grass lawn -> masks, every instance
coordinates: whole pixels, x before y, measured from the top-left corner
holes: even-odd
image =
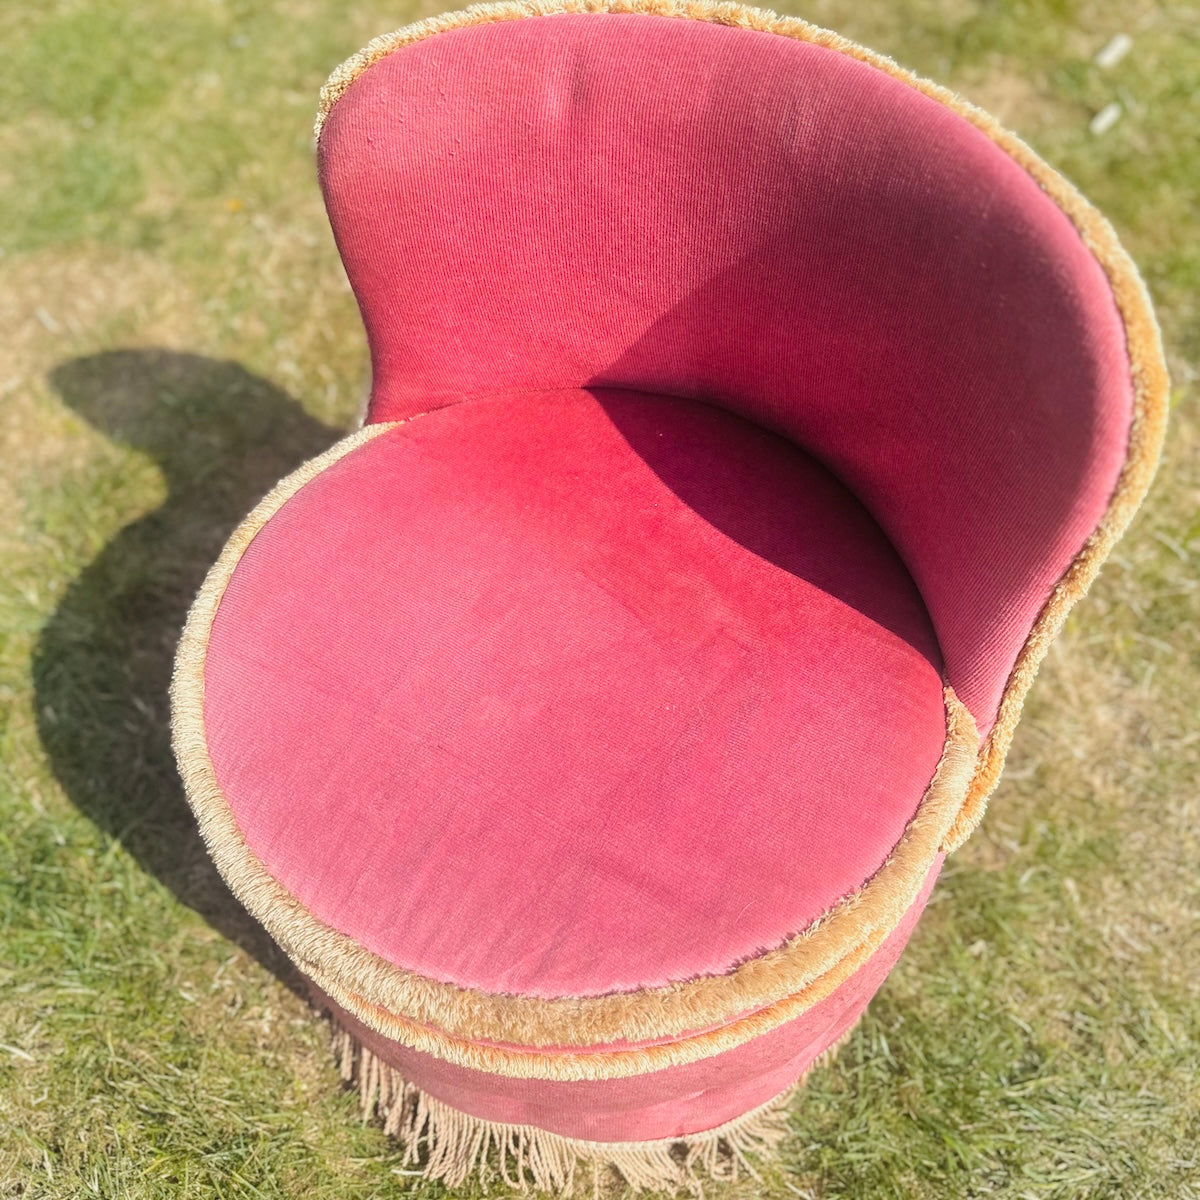
[[[322,1028],[297,995],[285,962],[225,892],[195,835],[169,753],[165,691],[176,637],[191,596],[231,527],[276,479],[350,426],[366,379],[364,338],[328,232],[314,178],[310,123],[325,73],[370,37],[437,9],[346,0],[0,0],[7,64],[0,77],[0,1197],[28,1198],[372,1197],[444,1195],[442,1187],[404,1176],[383,1134],[358,1122],[355,1098],[339,1087]],[[841,1057],[796,1099],[786,1159],[763,1181],[712,1193],[777,1198],[1200,1198],[1200,585],[1200,436],[1194,404],[1200,349],[1200,7],[1143,0],[819,0],[787,8],[883,51],[992,109],[1108,212],[1146,276],[1164,325],[1175,389],[1168,453],[1149,503],[1045,665],[983,829],[950,863],[910,948]],[[1132,52],[1106,69],[1093,58],[1120,31],[1132,37]],[[1088,126],[1113,101],[1121,117],[1102,134]]]

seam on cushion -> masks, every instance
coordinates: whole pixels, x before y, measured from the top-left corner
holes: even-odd
[[[504,0],[433,16],[376,38],[334,70],[322,89],[314,133],[318,142],[329,112],[358,76],[391,53],[434,34],[481,23],[569,13],[624,13],[699,20],[776,34],[842,53],[879,70],[935,100],[975,126],[1029,174],[1068,219],[1105,274],[1123,324],[1134,394],[1126,457],[1103,515],[1051,590],[1009,672],[992,725],[979,753],[968,801],[947,848],[960,846],[981,820],[988,797],[997,784],[1030,686],[1049,648],[1075,604],[1083,597],[1144,499],[1157,468],[1166,429],[1169,383],[1160,332],[1144,282],[1109,222],[1066,178],[1046,163],[1030,146],[982,109],[947,88],[907,70],[888,57],[802,19],[738,3],[703,0]]]
[[[199,591],[182,634],[171,687],[173,743],[186,791],[212,858],[233,892],[302,969],[333,998],[375,1031],[457,1063],[505,1074],[545,1078],[606,1078],[639,1073],[715,1054],[778,1026],[822,999],[866,961],[915,900],[962,806],[979,742],[973,720],[949,687],[945,688],[947,731],[942,756],[916,812],[889,856],[868,881],[783,945],[739,964],[728,973],[635,992],[547,999],[488,993],[425,977],[392,964],[318,918],[272,876],[244,839],[218,781],[208,751],[204,715],[204,668],[210,630],[222,597],[243,553],[271,517],[308,482],[364,443],[407,422],[369,424],[284,479],[236,529]],[[665,1044],[595,1053],[537,1050],[539,1046],[589,1047],[617,1041],[637,1042],[664,1037],[677,1039]],[[528,1046],[520,1052],[473,1042],[473,1036]]]

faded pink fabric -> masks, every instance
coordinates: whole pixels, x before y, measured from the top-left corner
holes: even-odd
[[[870,65],[778,34],[644,14],[561,14],[478,25],[434,35],[397,51],[365,72],[334,107],[321,139],[321,176],[336,237],[367,326],[376,378],[370,419],[382,420],[497,392],[604,384],[710,400],[787,434],[847,484],[898,548],[930,610],[951,682],[986,734],[1016,655],[1050,590],[1101,516],[1123,460],[1131,416],[1130,375],[1121,323],[1103,272],[1066,217],[1018,165],[961,116]]]
[[[363,73],[334,107],[320,141],[321,178],[332,224],[368,330],[375,378],[369,420],[428,414],[355,450],[287,503],[247,549],[218,610],[207,654],[205,719],[216,773],[250,846],[310,911],[391,961],[443,981],[534,996],[590,995],[719,973],[798,932],[879,868],[919,802],[943,748],[942,670],[987,732],[1015,657],[1052,587],[1102,515],[1125,454],[1133,401],[1123,330],[1103,272],[1066,218],[1023,170],[963,118],[872,66],[780,35],[642,14],[593,13],[525,18],[443,32],[398,51]],[[699,1063],[603,1084],[527,1084],[465,1071],[357,1031],[429,1092],[475,1114],[607,1141],[671,1136],[717,1125],[778,1093],[858,1015],[900,951],[938,869],[886,947],[832,997],[778,1031]]]
[[[568,1082],[514,1079],[458,1067],[383,1037],[362,1025],[314,987],[316,1003],[335,1012],[339,1021],[374,1053],[434,1097],[485,1120],[517,1124],[529,1123],[566,1136],[599,1141],[630,1141],[677,1137],[715,1127],[771,1100],[807,1071],[815,1059],[852,1028],[900,955],[927,900],[941,866],[940,857],[931,870],[920,895],[870,961],[829,996],[792,1021],[737,1048],[694,1062],[634,1077],[596,1082]]]
[[[937,767],[946,731],[936,643],[914,585],[879,528],[840,483],[793,444],[719,408],[690,401],[603,390],[494,397],[436,410],[358,447],[299,491],[251,542],[233,575],[212,627],[206,667],[206,724],[213,767],[249,846],[308,910],[386,959],[427,976],[489,991],[542,996],[603,994],[715,974],[783,942],[872,875],[899,838]]]

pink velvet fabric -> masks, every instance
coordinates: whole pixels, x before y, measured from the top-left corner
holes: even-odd
[[[597,1141],[631,1141],[679,1137],[713,1128],[771,1100],[801,1076],[821,1054],[851,1030],[901,954],[924,907],[942,864],[938,857],[919,896],[872,958],[832,994],[797,1018],[741,1046],[704,1059],[639,1076],[603,1081],[567,1082],[505,1078],[458,1067],[383,1037],[362,1025],[314,987],[316,1004],[334,1011],[339,1021],[373,1052],[429,1094],[463,1111],[487,1120],[517,1124],[529,1123],[566,1136]]]
[[[802,929],[877,870],[914,812],[941,756],[945,727],[937,645],[915,586],[876,523],[833,476],[793,444],[717,407],[674,398],[600,389],[493,397],[438,409],[355,449],[291,498],[250,544],[233,575],[212,627],[206,667],[206,725],[214,770],[250,847],[308,910],[390,961],[441,981],[533,996],[602,994],[724,972]]]
[[[249,845],[306,908],[392,962],[450,983],[533,996],[592,995],[720,973],[798,932],[879,868],[921,799],[943,748],[942,671],[987,732],[1015,658],[1051,588],[1101,516],[1125,455],[1133,399],[1122,326],[1102,271],[1068,220],[1028,175],[964,118],[868,64],[779,35],[640,13],[530,17],[434,34],[371,66],[333,107],[320,144],[321,178],[332,225],[366,323],[375,374],[369,421],[427,414],[353,451],[288,502],[247,549],[216,614],[207,657],[205,718],[214,769]],[[470,1113],[604,1141],[668,1137],[712,1127],[776,1095],[859,1015],[905,943],[941,863],[889,942],[836,994],[779,1030],[716,1057],[631,1079],[592,1084],[521,1082],[463,1070],[346,1024],[426,1090]]]
[[[593,13],[508,20],[440,33],[397,51],[365,72],[334,107],[320,142],[321,175],[333,227],[368,330],[376,378],[370,419],[383,420],[485,394],[602,384],[710,400],[789,436],[847,484],[894,543],[919,586],[939,637],[949,679],[986,734],[1017,653],[1050,590],[1102,514],[1124,456],[1131,415],[1131,385],[1121,323],[1102,271],[1065,216],[1021,168],[961,116],[879,70],[843,55],[775,34],[644,14]]]

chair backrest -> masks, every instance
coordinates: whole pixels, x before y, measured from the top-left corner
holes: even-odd
[[[1086,583],[1150,482],[1165,388],[1155,327],[1136,275],[1101,217],[1018,141],[954,97],[801,22],[719,6],[627,2],[594,12],[567,1],[560,13],[503,4],[427,25],[429,36],[373,46],[332,80],[320,140],[320,175],[335,235],[367,327],[375,377],[369,420],[391,420],[486,394],[610,385],[685,396],[724,406],[792,439],[827,465],[860,497],[898,549],[924,596],[943,650],[947,678],[987,733],[1026,654],[1036,660],[1057,622],[1056,587]]]

